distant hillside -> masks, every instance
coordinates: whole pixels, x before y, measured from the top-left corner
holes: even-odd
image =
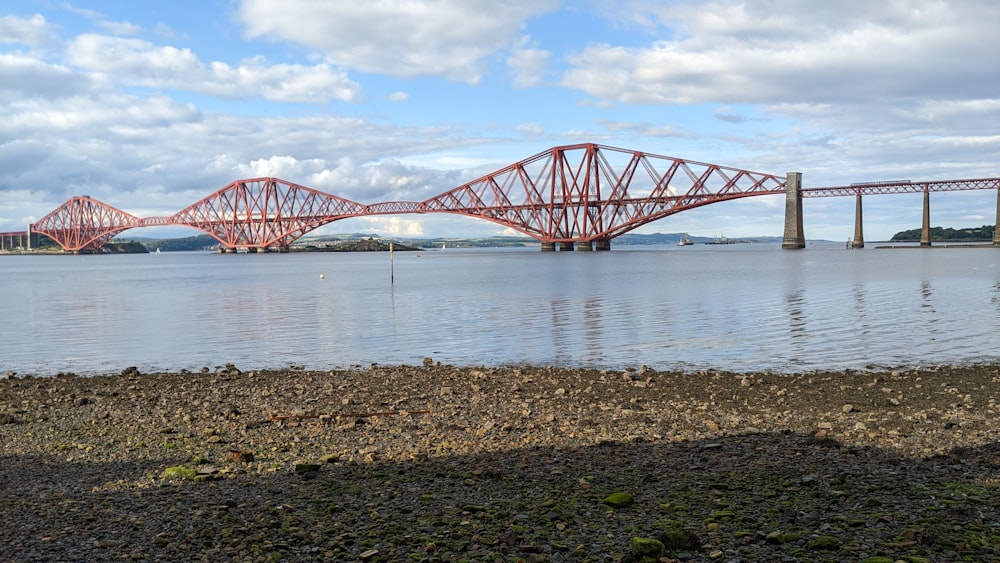
[[[395,242],[398,250],[403,250],[404,246],[419,248],[486,248],[531,246],[539,244],[537,240],[527,236],[459,237],[413,238],[390,238],[368,233],[341,233],[335,234],[302,237],[292,244],[293,250],[356,250],[369,249],[373,244],[350,245],[345,243],[361,241],[377,241],[387,246],[390,240]],[[613,245],[675,245],[684,238],[696,244],[716,243],[723,239],[728,243],[750,243],[781,242],[781,237],[764,236],[735,238],[690,236],[686,233],[664,233],[642,234],[628,233],[614,238]],[[218,248],[218,241],[207,234],[189,237],[166,239],[154,239],[135,237],[113,240],[117,244],[133,240],[152,252],[158,249],[162,252],[181,251],[209,251]],[[918,229],[916,237],[920,239]]]
[[[370,238],[356,240],[340,240],[319,242],[313,241],[309,244],[295,244],[291,246],[291,251],[296,252],[370,252],[389,251],[391,246],[393,251],[416,251],[422,248],[384,239]]]
[[[931,241],[992,241],[995,233],[995,226],[988,225],[984,225],[980,227],[955,229],[954,228],[930,227],[930,233]],[[889,241],[893,242],[919,241],[921,238],[921,228],[897,232]]]
[[[674,245],[685,238],[697,244],[718,242],[721,238],[731,244],[740,243],[750,243],[781,242],[783,237],[762,236],[734,238],[718,237],[707,237],[691,236],[686,233],[664,233],[642,234],[627,233],[618,237],[613,240],[613,245]]]
[[[155,251],[157,248],[163,252],[172,251],[187,251],[210,250],[218,246],[218,241],[212,237],[207,235],[199,235],[197,236],[168,239],[154,239],[135,237],[131,237],[128,239],[114,239],[111,243],[120,243],[129,241],[133,241],[138,243],[145,247],[148,251]]]
[[[495,236],[493,237],[465,238],[457,237],[421,238],[392,238],[399,243],[419,248],[442,248],[515,247],[537,244],[536,240],[529,237],[519,236]],[[346,241],[375,240],[387,241],[391,239],[371,234],[352,233],[344,234],[324,235],[312,237],[304,237],[298,240],[293,246],[315,246],[319,247]]]

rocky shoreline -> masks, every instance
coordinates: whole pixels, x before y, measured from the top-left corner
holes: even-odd
[[[197,373],[141,373],[133,367],[110,376],[0,379],[0,561],[87,560],[336,561],[943,561],[1000,559],[1000,497],[998,493],[1000,369],[997,365],[875,371],[795,374],[653,371],[643,367],[618,371],[529,367],[457,367],[437,365],[428,359],[423,366],[380,366],[340,371],[289,370],[244,372],[232,365]]]

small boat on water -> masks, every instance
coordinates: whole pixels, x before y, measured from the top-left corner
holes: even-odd
[[[693,245],[694,243],[689,237],[685,236],[684,237],[680,239],[677,243],[678,246],[686,246]]]

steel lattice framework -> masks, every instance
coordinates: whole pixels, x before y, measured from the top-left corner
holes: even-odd
[[[1000,189],[1000,178],[981,178],[973,179],[912,182],[908,180],[856,183],[848,186],[805,188],[801,190],[803,198],[812,197],[830,197],[856,195],[868,195],[914,193],[945,191],[962,191],[996,189]]]
[[[50,237],[69,252],[95,251],[123,230],[143,226],[186,225],[215,237],[225,249],[284,249],[301,236],[325,224],[348,217],[418,213],[450,213],[483,219],[515,229],[544,243],[602,243],[642,225],[691,208],[745,197],[786,193],[786,179],[774,175],[590,143],[555,147],[423,201],[390,201],[366,205],[275,178],[238,179],[172,216],[140,218],[86,196],[75,196],[32,226],[32,231]],[[819,197],[966,190],[1000,189],[1000,178],[921,182],[899,181],[862,183],[845,186],[800,189],[802,197]]]
[[[553,148],[420,203],[426,211],[453,213],[486,219],[509,227],[544,242],[584,242],[608,240],[649,222],[692,208],[716,202],[751,196],[784,193],[786,180],[773,175],[593,144],[582,144]]]
[[[212,236],[227,248],[287,248],[289,244],[306,233],[324,224],[340,219],[367,214],[367,208],[362,204],[274,178],[256,178],[234,182],[168,218],[168,224],[194,227]]]
[[[131,228],[144,225],[142,219],[87,196],[75,196],[32,225],[32,231],[45,235],[57,242],[65,250],[75,252],[99,249],[117,234]]]

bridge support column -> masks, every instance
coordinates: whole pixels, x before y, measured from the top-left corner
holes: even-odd
[[[862,209],[862,196],[859,191],[856,197],[856,210],[855,225],[854,238],[851,245],[852,249],[857,249],[864,248],[864,244],[862,218],[863,214]]]
[[[577,243],[577,251],[593,251],[593,245],[591,241],[582,241]]]
[[[996,219],[993,243],[994,247],[1000,247],[1000,188],[998,188],[997,193],[997,204]]]
[[[26,232],[27,236],[27,249],[31,251],[32,245],[32,225],[28,224]],[[998,202],[1000,202],[1000,195],[998,195]],[[998,216],[1000,216],[1000,212],[998,212]],[[997,192],[1000,194],[1000,191]]]
[[[784,231],[782,245],[782,249],[800,249],[805,247],[802,213],[801,178],[802,174],[798,172],[788,172],[786,178],[786,201]]]
[[[595,243],[595,251],[611,251],[611,240],[596,240]],[[998,200],[1000,200],[1000,196],[998,196]]]
[[[560,242],[559,245],[559,250],[562,251],[573,251],[574,249],[574,243],[572,242]]]
[[[546,242],[544,241],[540,243],[540,248],[542,252],[554,252],[556,249],[556,243],[552,242]]]
[[[922,223],[920,245],[922,247],[931,247],[930,226],[930,213],[929,190],[925,189],[923,195],[923,202]]]

